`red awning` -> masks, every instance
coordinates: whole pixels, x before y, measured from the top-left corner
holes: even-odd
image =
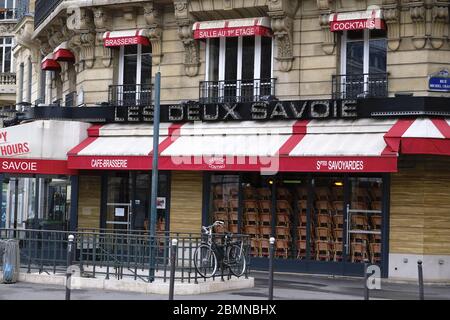
[[[389,147],[392,151],[401,153],[402,154],[424,154],[450,156],[450,119],[424,118],[419,118],[417,119],[402,119],[397,122],[385,136],[385,139]]]
[[[330,25],[330,29],[332,32],[341,31],[351,30],[372,29],[384,29],[385,27],[384,21],[382,19],[382,14],[381,9],[375,9],[371,10],[343,13],[337,13],[331,14],[329,19]]]
[[[128,30],[122,31],[106,32],[103,37],[105,47],[116,47],[132,45],[136,45],[140,44],[145,46],[149,46],[150,42],[148,38],[148,34],[146,30],[142,29],[143,30]]]
[[[197,22],[193,24],[194,38],[197,39],[215,38],[224,37],[254,36],[272,36],[271,25],[270,19],[266,16],[261,18],[249,18],[245,19],[223,20],[213,21]]]
[[[68,45],[67,42],[63,42],[61,45],[56,48],[53,52],[53,58],[55,61],[74,62],[75,62],[75,57],[73,53],[68,49]]]
[[[171,124],[165,124],[161,127],[159,169],[164,170],[239,171],[286,172],[397,172],[397,152],[385,153],[387,147],[384,137],[396,120],[358,120],[356,121],[276,121],[268,123],[254,121],[234,122]],[[69,169],[108,170],[151,170],[152,162],[152,126],[147,124],[140,125],[106,125],[89,132],[89,138],[69,152]]]
[[[44,58],[41,64],[41,69],[47,71],[58,71],[62,70],[60,64],[54,59],[54,55],[55,54],[51,53]]]

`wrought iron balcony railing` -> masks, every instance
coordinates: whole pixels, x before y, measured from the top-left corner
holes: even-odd
[[[59,4],[65,0],[38,0],[36,1],[34,19],[35,28],[39,27],[42,23]]]
[[[152,99],[153,85],[149,84],[144,85],[136,84],[127,84],[123,85],[115,85],[109,86],[109,104],[116,106],[148,106],[152,104]]]
[[[253,102],[262,100],[265,97],[275,96],[275,78],[269,78],[267,79],[232,80],[220,81],[204,81],[200,82],[200,103],[213,103],[236,102]]]
[[[369,74],[359,74],[337,75],[332,75],[332,93],[333,99],[352,99],[370,97],[388,97],[388,73],[371,73]]]
[[[77,92],[75,91],[73,92],[71,92],[65,95],[65,106],[68,107],[75,107],[77,103]]]
[[[0,73],[0,85],[15,85],[16,83],[16,74],[12,73]]]

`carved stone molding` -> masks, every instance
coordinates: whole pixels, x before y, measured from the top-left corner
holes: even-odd
[[[319,23],[321,27],[322,31],[322,49],[325,53],[330,55],[334,53],[335,48],[336,44],[335,37],[334,33],[330,31],[329,20],[329,14],[321,14],[319,17]]]
[[[95,26],[96,36],[95,43],[97,48],[97,52],[101,52],[99,57],[96,57],[102,60],[101,61],[104,67],[109,68],[111,65],[113,59],[112,48],[104,47],[103,36],[106,31],[111,30],[111,16],[109,11],[102,7],[98,7],[92,9],[93,17],[93,21]]]
[[[383,9],[383,15],[385,22],[387,26],[387,37],[388,47],[391,51],[395,51],[399,49],[401,39],[400,36],[400,13],[397,7],[388,6]]]
[[[144,7],[144,17],[148,27],[149,27],[148,34],[151,43],[152,49],[152,65],[158,65],[161,63],[162,55],[162,16],[160,11],[155,7],[153,2],[148,2]]]
[[[444,43],[445,40],[444,37],[445,28],[448,28],[449,15],[448,6],[434,6],[432,9],[431,37],[431,44],[434,49],[440,49]]]
[[[316,1],[317,7],[320,11],[325,11],[330,10],[330,5],[332,1],[333,0],[318,0]]]
[[[422,5],[419,5],[410,7],[410,14],[414,27],[414,35],[412,39],[414,47],[417,49],[421,49],[425,47],[426,41],[426,10],[422,2]]]
[[[91,68],[94,66],[95,58],[95,40],[96,38],[94,34],[90,33],[81,33],[80,36],[81,47],[80,54],[80,60],[84,62],[84,66],[87,68]]]
[[[299,5],[299,1],[285,0],[269,0],[268,5],[269,9],[268,14],[272,20],[272,29],[278,50],[275,58],[279,63],[279,67],[280,71],[287,72],[292,69],[294,59],[293,50],[293,18],[295,15]]]
[[[102,7],[96,7],[98,8],[93,8],[92,13],[93,11],[93,21],[97,32],[109,30],[111,27],[111,17],[108,11],[104,10],[106,9]]]
[[[199,43],[193,38],[192,23],[189,13],[188,6],[188,0],[174,0],[175,17],[178,25],[178,35],[183,44],[184,50],[184,58],[185,74],[191,77],[198,75],[200,63],[199,50]]]

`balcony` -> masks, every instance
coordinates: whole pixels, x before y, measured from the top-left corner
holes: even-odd
[[[16,85],[16,74],[12,73],[0,73],[0,85]]]
[[[59,4],[65,0],[37,0],[36,2],[35,13],[34,18],[35,16],[35,29],[37,29],[42,23]]]
[[[109,101],[110,105],[117,106],[150,106],[152,103],[152,97],[153,85],[149,84],[144,85],[136,84],[127,84],[125,85],[115,85],[109,86]]]
[[[388,73],[372,73],[370,74],[362,74],[340,75],[332,75],[332,95],[333,99],[353,99],[371,97],[388,97]]]
[[[253,102],[260,101],[266,98],[275,96],[275,78],[270,78],[268,79],[258,79],[223,81],[204,81],[200,82],[200,103],[215,103],[238,102]]]

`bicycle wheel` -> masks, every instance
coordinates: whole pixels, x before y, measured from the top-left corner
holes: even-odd
[[[204,278],[210,278],[216,274],[218,264],[216,255],[214,251],[207,245],[203,244],[198,247],[195,251],[194,256],[194,264],[197,272]]]
[[[241,247],[235,244],[230,247],[229,247],[227,255],[228,263],[229,267],[231,271],[236,277],[240,277],[245,273],[246,269],[246,260],[245,253],[243,249],[241,251]]]

